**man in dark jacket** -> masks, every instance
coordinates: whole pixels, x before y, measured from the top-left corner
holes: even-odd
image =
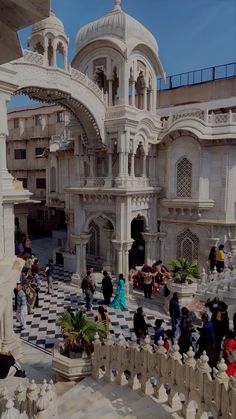
[[[113,292],[113,287],[111,278],[106,271],[103,272],[102,286],[102,290],[104,298],[104,301],[105,305],[109,306],[111,301],[111,299]]]
[[[147,325],[144,318],[144,315],[142,307],[138,307],[140,308],[137,308],[137,312],[134,315],[133,321],[134,325],[134,331],[138,339],[142,338],[143,339],[144,339],[147,333]]]
[[[83,280],[81,286],[82,290],[85,295],[86,303],[86,307],[87,311],[90,311],[92,307],[93,297],[96,288],[95,285],[94,281],[91,274],[91,271],[89,271],[88,270],[87,275]]]
[[[172,331],[173,337],[178,338],[180,333],[180,331],[179,329],[181,316],[180,309],[178,294],[179,293],[175,292],[172,297],[169,304],[169,313],[171,318],[172,326]]]

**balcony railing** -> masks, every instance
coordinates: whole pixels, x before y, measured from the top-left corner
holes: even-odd
[[[216,66],[205,68],[184,73],[176,74],[177,75],[168,76],[165,81],[161,78],[157,80],[158,86],[158,90],[165,90],[172,89],[184,86],[188,86],[207,82],[216,80],[225,79],[236,77],[236,62],[232,63]]]

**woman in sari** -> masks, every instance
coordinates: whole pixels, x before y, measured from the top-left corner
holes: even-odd
[[[226,372],[228,376],[232,376],[236,375],[236,344],[235,335],[233,331],[229,330],[226,335],[226,340],[225,340],[223,357],[227,366],[228,367]]]
[[[119,309],[123,309],[123,310],[127,309],[127,307],[125,295],[125,279],[123,275],[124,274],[119,274],[118,280],[116,282],[116,292],[114,300],[111,302],[110,307],[112,308]]]

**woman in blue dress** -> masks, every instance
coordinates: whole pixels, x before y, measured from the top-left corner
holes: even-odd
[[[110,307],[116,309],[127,309],[127,307],[125,295],[125,279],[123,275],[124,274],[119,274],[119,277],[117,281],[116,282],[116,292],[114,300],[111,302]]]

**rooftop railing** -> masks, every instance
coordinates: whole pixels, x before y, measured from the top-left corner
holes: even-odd
[[[207,82],[217,80],[231,78],[236,76],[236,62],[212,67],[210,67],[201,69],[175,75],[168,76],[165,81],[159,77],[157,81],[158,85],[158,90],[165,90],[172,89],[184,86],[188,86]]]

